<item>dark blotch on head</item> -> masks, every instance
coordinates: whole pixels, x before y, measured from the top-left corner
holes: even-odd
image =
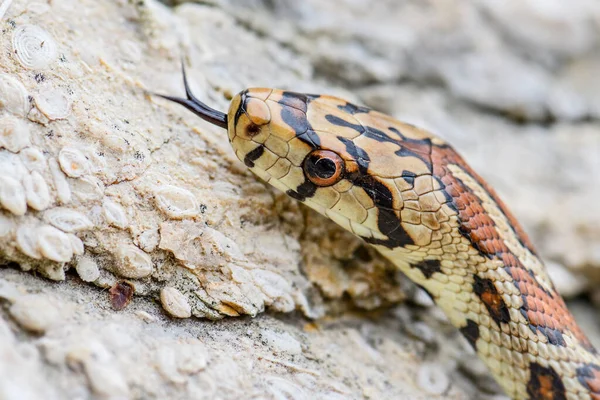
[[[461,328],[460,327],[460,331],[463,335],[469,342],[474,349],[476,349],[476,343],[480,335],[479,331],[479,327],[477,323],[470,319],[467,319],[467,325]]]
[[[372,110],[370,109],[362,106],[358,106],[351,103],[347,103],[343,105],[339,105],[336,107],[342,111],[353,115],[359,113],[368,113]]]
[[[312,99],[305,94],[286,91],[282,93],[282,98],[277,102],[280,104],[297,109],[305,114],[307,112],[307,108],[308,102]]]
[[[551,400],[566,400],[566,390],[561,378],[553,368],[549,367],[545,367],[537,363],[531,363],[529,367],[530,371],[530,378],[527,384],[527,392],[530,399]]]
[[[500,323],[509,323],[511,319],[508,308],[502,297],[493,283],[490,279],[481,278],[475,274],[474,279],[473,290],[485,305],[490,315],[500,327]]]
[[[441,268],[440,261],[438,260],[426,260],[414,265],[414,267],[420,270],[424,275],[428,280],[435,272],[441,272]]]
[[[260,128],[258,125],[254,124],[249,124],[246,128],[246,133],[249,137],[253,137],[260,133]]]
[[[256,148],[245,155],[244,160],[244,164],[249,168],[253,168],[255,165],[255,161],[263,155],[264,151],[265,150],[263,145],[261,144]]]

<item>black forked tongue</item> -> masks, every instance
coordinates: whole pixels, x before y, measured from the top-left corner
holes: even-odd
[[[156,95],[184,106],[185,107],[201,118],[213,124],[221,127],[227,129],[227,116],[226,114],[213,109],[196,98],[192,93],[188,83],[184,64],[182,62],[182,71],[187,99],[157,94]]]

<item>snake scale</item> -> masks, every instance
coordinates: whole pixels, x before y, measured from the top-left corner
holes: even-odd
[[[493,190],[461,157],[449,144],[429,132],[365,107],[355,105],[335,97],[262,88],[246,89],[233,98],[226,115],[200,102],[190,91],[184,72],[184,80],[187,98],[161,96],[186,107],[202,118],[227,130],[230,142],[238,158],[260,178],[327,217],[372,245],[406,275],[425,290],[470,343],[508,395],[515,399],[585,399],[600,400],[600,356],[577,324],[553,285],[531,242],[518,223]]]

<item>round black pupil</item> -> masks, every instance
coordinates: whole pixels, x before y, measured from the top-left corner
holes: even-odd
[[[332,177],[336,172],[336,163],[332,160],[328,158],[322,157],[318,157],[312,160],[314,168],[311,168],[312,172],[318,177],[322,179],[327,179]]]

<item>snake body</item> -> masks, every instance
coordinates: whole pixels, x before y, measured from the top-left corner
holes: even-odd
[[[529,238],[495,192],[461,157],[449,144],[429,132],[380,113],[335,97],[261,88],[245,90],[233,98],[227,115],[211,109],[193,96],[186,82],[187,99],[162,96],[181,104],[212,123],[227,129],[230,142],[238,158],[260,178],[327,217],[372,245],[406,275],[425,290],[470,343],[508,395],[515,399],[600,399],[600,357],[571,314],[553,285]]]

